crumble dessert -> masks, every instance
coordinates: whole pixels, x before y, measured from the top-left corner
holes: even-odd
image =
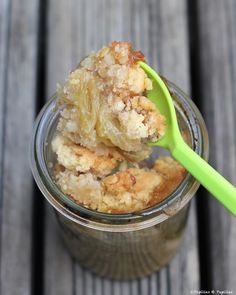
[[[127,156],[136,160],[142,160],[150,154],[151,148],[145,144],[149,141],[156,141],[164,134],[165,124],[165,119],[159,112],[151,101],[145,96],[146,92],[152,88],[152,82],[138,64],[137,60],[144,60],[144,55],[140,52],[133,51],[130,43],[126,42],[113,42],[109,47],[105,47],[96,53],[92,53],[79,64],[78,68],[70,73],[63,87],[58,86],[58,106],[67,104],[61,114],[61,118],[57,128],[62,134],[76,143],[93,150],[102,150],[106,147],[117,147]]]
[[[185,174],[185,169],[172,159],[167,157],[157,159],[152,168],[140,168],[140,162],[149,156],[152,150],[146,143],[152,141],[156,141],[164,135],[165,129],[165,119],[154,105],[146,96],[148,90],[152,89],[152,82],[136,61],[144,60],[144,56],[141,52],[133,51],[131,44],[127,42],[112,42],[108,47],[104,47],[96,53],[91,54],[83,60],[75,70],[70,73],[63,86],[58,86],[57,94],[58,94],[57,108],[60,108],[60,117],[57,128],[58,132],[52,142],[52,150],[56,153],[57,162],[55,166],[55,180],[63,192],[80,204],[91,209],[111,213],[124,213],[137,211],[151,206],[161,201],[173,191],[181,182]]]

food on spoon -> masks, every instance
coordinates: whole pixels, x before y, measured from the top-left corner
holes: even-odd
[[[57,129],[65,136],[74,142],[93,150],[106,147],[117,147],[127,155],[136,159],[141,160],[150,154],[151,148],[145,144],[149,141],[156,141],[164,134],[165,126],[165,119],[156,108],[154,104],[145,96],[147,91],[152,88],[152,82],[136,61],[144,59],[144,55],[140,52],[133,51],[130,43],[126,42],[113,42],[109,47],[105,47],[96,53],[92,53],[79,64],[78,68],[71,72],[63,86],[58,86],[58,106],[66,104],[66,106],[61,113],[61,118]]]
[[[55,171],[55,180],[63,192],[80,204],[89,208],[103,212],[116,213],[124,213],[138,211],[153,205],[161,201],[177,187],[185,175],[185,170],[171,158],[164,158],[158,159],[152,168],[140,168],[140,162],[149,156],[152,150],[146,143],[159,140],[165,133],[165,119],[156,107],[147,97],[147,91],[152,89],[152,83],[137,62],[145,58],[141,52],[133,51],[131,43],[125,42],[113,42],[108,46],[103,48],[96,53],[92,53],[79,64],[78,68],[71,72],[63,86],[58,86],[58,96],[57,107],[61,109],[59,122],[57,127],[58,133],[52,141],[52,148],[57,156],[57,163]]]

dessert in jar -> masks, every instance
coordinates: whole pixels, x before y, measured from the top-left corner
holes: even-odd
[[[80,263],[99,275],[119,279],[128,279],[150,274],[169,262],[179,248],[185,228],[189,203],[198,186],[195,180],[174,160],[168,156],[160,156],[160,149],[149,147],[148,142],[156,141],[165,134],[165,119],[147,97],[147,93],[152,87],[152,82],[139,66],[138,61],[144,59],[144,54],[133,50],[129,42],[114,42],[83,59],[77,68],[70,73],[63,86],[57,86],[57,93],[41,112],[37,121],[33,136],[32,147],[32,169],[37,182],[48,201],[55,207],[65,242],[70,252]],[[174,101],[180,127],[188,143],[202,156],[207,157],[207,136],[204,123],[197,109],[181,90],[171,83],[166,82]]]

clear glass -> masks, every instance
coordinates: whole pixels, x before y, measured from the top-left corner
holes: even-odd
[[[64,240],[70,253],[79,263],[98,275],[116,279],[132,279],[147,275],[167,264],[176,253],[181,244],[186,225],[190,202],[199,185],[197,181],[188,173],[185,178],[176,190],[162,202],[154,206],[138,212],[126,214],[112,214],[97,212],[81,206],[67,196],[63,194],[53,181],[52,177],[53,173],[51,164],[55,162],[55,156],[51,149],[51,140],[55,133],[58,120],[60,115],[59,110],[55,110],[55,104],[56,96],[53,96],[41,111],[36,120],[31,143],[31,166],[34,177],[41,191],[49,203],[54,207]],[[191,100],[174,84],[165,80],[166,84],[170,91],[174,102],[181,131],[189,145],[203,158],[208,159],[208,134],[202,116]],[[155,147],[146,165],[153,162],[157,156],[167,152]]]

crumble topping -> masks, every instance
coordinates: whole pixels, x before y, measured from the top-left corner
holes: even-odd
[[[126,42],[113,42],[109,47],[105,47],[96,53],[93,53],[84,59],[75,70],[70,73],[63,87],[58,86],[58,106],[63,105],[67,105],[61,113],[61,118],[57,128],[65,137],[69,138],[74,142],[94,150],[102,146],[118,147],[122,151],[133,153],[140,154],[139,161],[146,157],[151,153],[151,149],[145,144],[149,141],[157,141],[164,134],[165,126],[165,119],[160,113],[152,102],[145,97],[145,93],[152,88],[152,83],[144,71],[136,61],[145,59],[142,53],[133,51],[130,43]]]
[[[57,158],[58,164],[62,165],[65,169],[72,170],[83,173],[90,172],[97,176],[102,177],[107,175],[111,173],[112,171],[120,162],[125,160],[123,156],[119,152],[114,149],[110,148],[107,155],[99,155],[92,151],[80,145],[74,143],[70,140],[62,136],[57,135],[52,142],[52,147],[53,151],[57,154]]]
[[[56,153],[57,162],[54,167],[55,181],[63,192],[80,204],[86,207],[103,212],[116,213],[124,213],[137,211],[151,206],[161,201],[179,185],[185,174],[185,169],[172,159],[167,157],[157,159],[152,168],[140,168],[140,161],[148,157],[152,150],[146,143],[159,140],[165,133],[165,119],[156,107],[147,97],[147,91],[152,89],[152,82],[136,61],[144,60],[144,56],[141,52],[133,51],[131,43],[125,42],[112,42],[108,47],[104,47],[96,53],[91,54],[79,63],[78,68],[71,72],[63,86],[58,85],[58,97],[57,106],[60,110],[60,118],[57,128],[58,132],[52,142],[52,150]]]

